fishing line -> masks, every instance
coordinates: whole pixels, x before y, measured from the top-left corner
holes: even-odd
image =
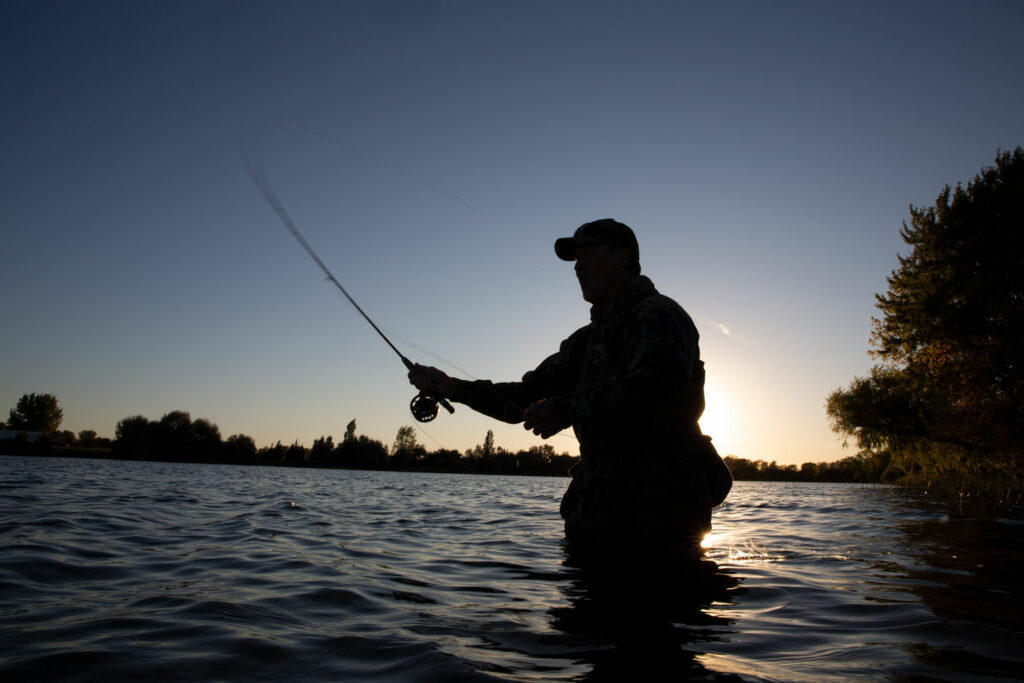
[[[452,198],[477,215],[482,215],[478,209],[465,199],[457,194],[431,183],[421,176],[395,165],[377,159],[378,163],[386,164],[391,172],[401,175],[436,194]],[[354,154],[367,158],[371,156],[347,142],[297,121],[287,120],[284,122],[288,127],[300,130],[336,145]],[[414,350],[432,358],[460,373],[465,377],[471,380],[479,379],[469,372],[446,359],[405,339],[393,330],[384,327],[388,335]]]
[[[305,238],[288,214],[271,186],[261,165],[256,158],[256,154],[243,148],[241,154],[249,176],[284,225],[326,276],[327,280],[332,283],[399,357],[407,369],[412,370],[414,365],[392,342],[382,330],[365,312],[340,283]],[[437,399],[421,392],[410,402],[410,410],[417,421],[423,423],[431,421],[436,417],[438,404],[452,414],[455,410],[445,398]],[[391,169],[417,182],[433,192],[454,198],[475,214],[480,215],[479,210],[457,194],[444,190],[405,170],[395,167]],[[362,154],[359,150],[340,140],[298,122],[285,121],[289,127],[301,130],[339,146],[351,152]],[[472,374],[446,360],[407,341],[401,340],[407,345],[449,366],[471,379],[476,379]],[[493,392],[515,409],[522,411],[524,408],[499,392]],[[564,430],[555,435],[575,439],[575,434],[566,434]],[[419,428],[429,439],[442,446],[437,440],[423,429]]]
[[[345,289],[317,254],[290,217],[270,185],[265,173],[252,154],[248,154],[243,151],[242,158],[250,177],[268,203],[292,235],[324,273],[329,281],[335,286],[387,344],[399,357],[407,369],[412,370],[416,367],[391,341]],[[410,402],[410,408],[415,419],[421,422],[428,422],[436,417],[438,404],[451,413],[455,410],[445,398],[437,399],[421,392]]]
[[[478,216],[482,215],[480,211],[467,200],[455,193],[435,185],[420,175],[390,163],[391,171],[408,179],[439,195],[447,196],[457,201],[469,210]],[[371,157],[348,143],[301,123],[293,121],[284,121],[288,126],[298,129],[332,143],[365,158]]]
[[[416,351],[433,359],[459,373],[467,379],[474,381],[480,379],[471,373],[455,364],[449,360],[436,354],[429,350],[419,346],[405,338],[388,327],[382,327],[388,335],[397,340],[404,345]]]

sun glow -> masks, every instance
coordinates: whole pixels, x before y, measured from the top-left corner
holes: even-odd
[[[699,421],[702,432],[710,436],[716,441],[716,445],[730,440],[734,427],[735,406],[728,396],[711,384],[705,386],[706,406],[705,412]]]
[[[707,549],[722,546],[724,545],[728,535],[724,533],[712,531],[705,535],[700,544],[702,548]]]

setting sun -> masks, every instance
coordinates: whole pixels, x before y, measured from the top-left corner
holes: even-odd
[[[730,442],[735,425],[736,408],[729,395],[723,392],[710,382],[705,386],[706,406],[705,412],[699,421],[702,432],[712,437],[717,447]],[[719,448],[720,452],[724,452]]]

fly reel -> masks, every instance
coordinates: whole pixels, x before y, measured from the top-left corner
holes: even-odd
[[[413,398],[410,404],[410,409],[413,416],[416,420],[422,423],[430,422],[436,418],[439,404],[443,407],[450,413],[454,413],[454,409],[448,401],[444,399],[437,399],[421,392]]]

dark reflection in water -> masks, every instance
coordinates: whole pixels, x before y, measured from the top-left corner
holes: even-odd
[[[1020,590],[1024,569],[1021,565],[1020,543],[1024,540],[1024,526],[1005,520],[971,517],[954,517],[946,520],[931,520],[904,523],[900,526],[918,564],[907,567],[911,590],[922,598],[937,615],[945,619],[974,621],[984,614],[984,623],[1024,632],[1024,597]]]
[[[742,680],[735,676],[716,674],[695,661],[700,643],[717,639],[732,620],[708,614],[707,610],[712,604],[730,602],[739,582],[735,577],[721,570],[715,562],[705,559],[690,563],[662,564],[642,557],[606,558],[602,560],[575,557],[570,553],[565,564],[578,568],[578,573],[564,589],[568,606],[551,609],[553,627],[571,634],[582,634],[597,638],[607,645],[587,651],[585,658],[591,667],[585,681],[662,680]]]
[[[1024,678],[1021,662],[981,653],[1013,652],[1019,649],[1024,628],[1024,597],[1021,562],[1024,520],[1008,518],[990,510],[931,503],[932,508],[947,512],[935,518],[903,521],[898,527],[905,537],[910,562],[903,562],[907,589],[922,600],[938,620],[931,628],[933,643],[915,643],[906,647],[922,664],[995,677]],[[927,504],[917,500],[917,509]]]

